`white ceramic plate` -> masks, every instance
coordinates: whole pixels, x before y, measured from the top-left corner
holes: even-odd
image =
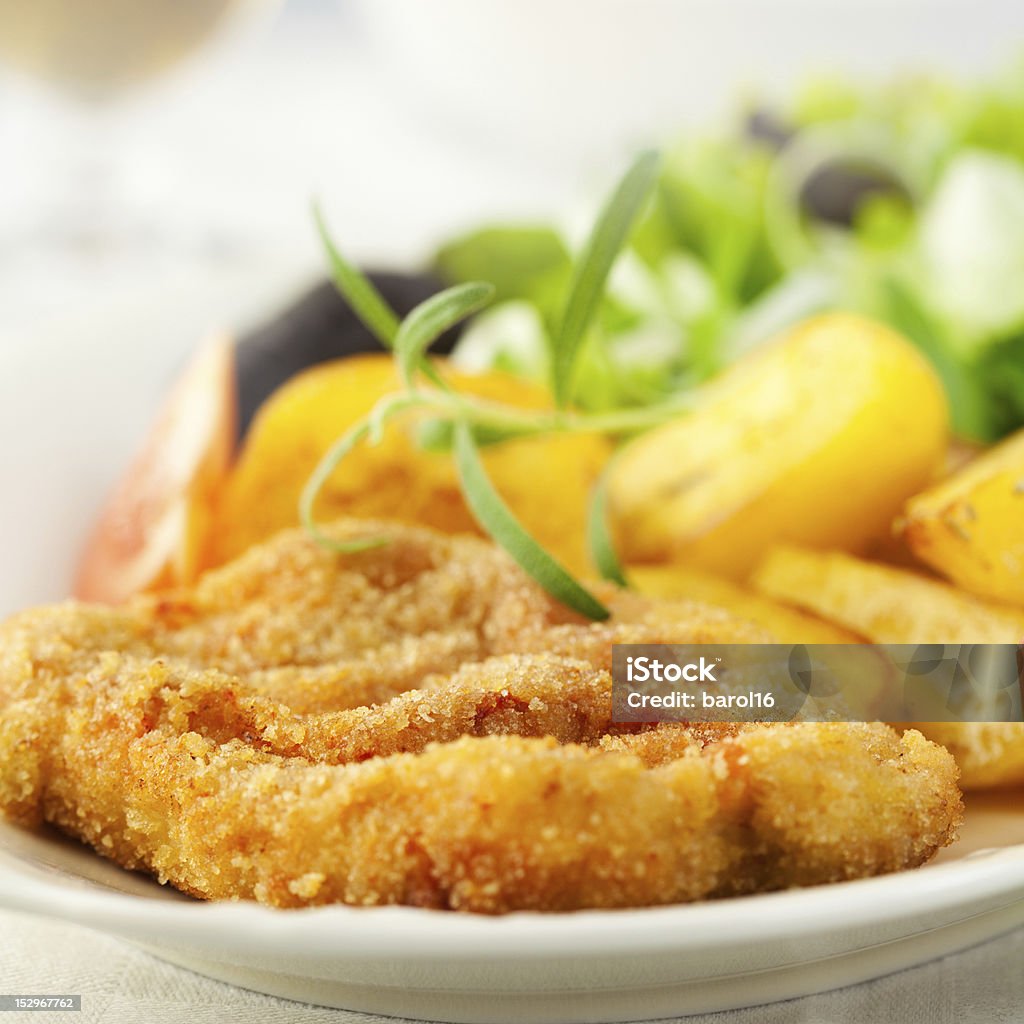
[[[244,903],[202,904],[113,866],[82,847],[51,834],[35,835],[0,824],[0,905],[74,921],[125,938],[163,958],[209,976],[276,995],[350,1009],[443,1021],[624,1021],[734,1008],[819,992],[893,972],[969,946],[1024,923],[1024,793],[974,801],[960,842],[932,866],[881,878],[725,901],[656,909],[552,915],[521,914],[490,918],[402,908],[328,908],[284,912]]]
[[[878,879],[699,905],[634,911],[479,918],[400,908],[275,911],[248,904],[200,904],[104,862],[92,852],[53,835],[33,835],[0,824],[0,905],[73,921],[125,938],[168,960],[222,980],[288,997],[354,1009],[446,1021],[620,1021],[739,1007],[821,991],[891,972],[957,950],[1024,923],[1024,798],[1023,794],[972,801],[962,839],[931,867]],[[137,317],[121,314],[116,322],[77,324],[74,332],[0,350],[0,566],[0,613],[66,593],[71,558],[93,507],[122,462],[177,362],[211,312],[225,314],[223,281],[183,298],[173,331],[147,312],[167,305],[141,300]]]

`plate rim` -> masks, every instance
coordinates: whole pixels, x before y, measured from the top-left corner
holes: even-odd
[[[185,941],[194,946],[198,932],[208,948],[228,941],[233,949],[253,956],[281,950],[282,944],[300,942],[305,955],[367,959],[383,955],[427,961],[453,957],[487,960],[500,957],[522,960],[563,953],[568,944],[577,957],[627,953],[639,956],[698,947],[705,950],[832,933],[839,914],[845,931],[903,922],[911,933],[915,921],[969,907],[1003,906],[1024,900],[1024,844],[975,851],[958,860],[869,878],[694,903],[612,910],[585,910],[561,914],[522,912],[492,916],[402,906],[360,907],[340,905],[282,910],[247,901],[166,901],[110,890],[72,885],[38,875],[32,861],[0,844],[0,906],[126,934],[160,934],[162,942]],[[91,880],[67,871],[68,880]]]

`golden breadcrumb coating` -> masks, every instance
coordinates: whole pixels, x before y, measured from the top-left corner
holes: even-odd
[[[5,629],[9,647],[23,620],[33,634],[49,630],[83,655],[111,649],[146,657],[163,656],[245,678],[246,687],[287,703],[295,713],[362,707],[417,687],[430,674],[448,674],[465,663],[501,653],[558,650],[570,656],[610,657],[611,642],[654,642],[673,636],[677,642],[752,642],[772,639],[762,630],[715,608],[688,602],[656,602],[605,586],[601,592],[615,613],[615,625],[592,625],[549,597],[498,547],[475,537],[452,537],[421,527],[347,520],[332,527],[335,537],[388,536],[392,542],[374,550],[340,556],[315,545],[302,530],[287,531],[232,563],[205,575],[194,588],[140,598],[114,611],[69,604],[15,616]],[[648,624],[652,629],[613,640],[614,631],[629,623]],[[567,627],[552,635],[546,631],[562,623]]]
[[[948,753],[911,731],[901,737],[883,725],[675,726],[623,733],[611,726],[611,643],[764,641],[765,633],[722,612],[691,603],[664,604],[603,589],[616,615],[606,624],[583,623],[545,596],[506,556],[485,542],[385,524],[345,523],[336,534],[388,530],[389,546],[351,556],[326,553],[298,532],[287,533],[185,591],[137,600],[118,610],[68,604],[22,613],[0,627],[0,808],[17,821],[50,821],[128,868],[142,869],[202,898],[243,898],[288,907],[338,902],[366,905],[397,903],[492,913],[652,905],[865,876],[920,864],[953,838],[962,814],[955,767]]]
[[[874,875],[920,864],[951,841],[962,818],[956,766],[947,752],[911,729],[901,736],[881,723],[796,723],[786,726],[767,724],[730,724],[681,727],[665,726],[636,736],[604,738],[603,749],[629,749],[651,767],[663,766],[696,738],[729,774],[718,786],[720,813],[745,829],[742,861],[720,891],[734,894]]]

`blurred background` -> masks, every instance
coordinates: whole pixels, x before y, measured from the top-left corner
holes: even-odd
[[[484,220],[565,216],[640,144],[676,138],[690,126],[710,124],[741,101],[785,97],[810,73],[840,74],[870,82],[910,68],[967,78],[991,73],[1018,55],[1024,34],[1024,6],[1014,0],[429,0],[0,0],[0,342],[59,330],[72,337],[98,315],[175,320],[180,331],[195,332],[210,322],[257,318],[315,275],[320,265],[309,216],[310,197],[320,196],[339,239],[363,262],[415,267],[442,238]]]
[[[431,266],[450,281],[483,277],[499,285],[498,303],[463,334],[457,356],[470,368],[498,366],[539,378],[575,248],[598,200],[640,146],[658,145],[666,154],[655,200],[614,274],[580,366],[577,401],[595,409],[644,404],[695,386],[779,327],[823,308],[849,308],[892,322],[925,350],[944,378],[960,435],[988,441],[1024,424],[1024,10],[1021,0],[0,0],[0,386],[0,478],[9,482],[0,510],[5,582],[18,604],[62,595],[86,523],[66,508],[94,509],[122,470],[175,372],[210,329],[258,327],[325,275],[309,207],[318,196],[338,244],[363,265],[412,271]],[[295,330],[270,328],[271,339],[292,356]]]

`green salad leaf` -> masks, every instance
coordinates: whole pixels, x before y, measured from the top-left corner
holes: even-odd
[[[787,105],[721,126],[715,134],[683,138],[663,159],[647,203],[632,229],[618,230],[603,259],[577,263],[577,293],[561,318],[554,298],[565,292],[567,251],[554,227],[485,228],[444,248],[436,264],[448,283],[503,275],[493,313],[469,330],[454,357],[478,370],[497,366],[541,381],[549,374],[558,395],[584,409],[607,412],[668,400],[706,381],[736,358],[806,315],[832,307],[880,318],[907,334],[934,363],[948,391],[956,432],[986,442],[1024,425],[1024,380],[1013,362],[1024,346],[1024,74],[1024,60],[985,82],[967,84],[919,75],[867,87],[834,77],[813,80]],[[589,286],[589,274],[607,277],[603,288]]]
[[[1024,326],[1024,165],[1001,155],[970,149],[958,154],[949,164],[920,217],[920,249],[929,295],[946,320],[960,327],[964,344],[971,350],[986,347],[986,340]]]
[[[556,403],[564,407],[572,397],[573,378],[578,354],[588,329],[599,308],[608,276],[655,181],[659,158],[657,153],[650,151],[641,154],[617,187],[599,216],[576,264],[568,296],[553,341],[551,374],[552,388]]]
[[[572,262],[569,250],[561,234],[552,227],[525,225],[485,227],[449,242],[436,253],[434,268],[443,279],[450,281],[485,280],[494,286],[496,303],[515,300],[526,300],[543,311],[545,319],[552,323],[572,272]]]

